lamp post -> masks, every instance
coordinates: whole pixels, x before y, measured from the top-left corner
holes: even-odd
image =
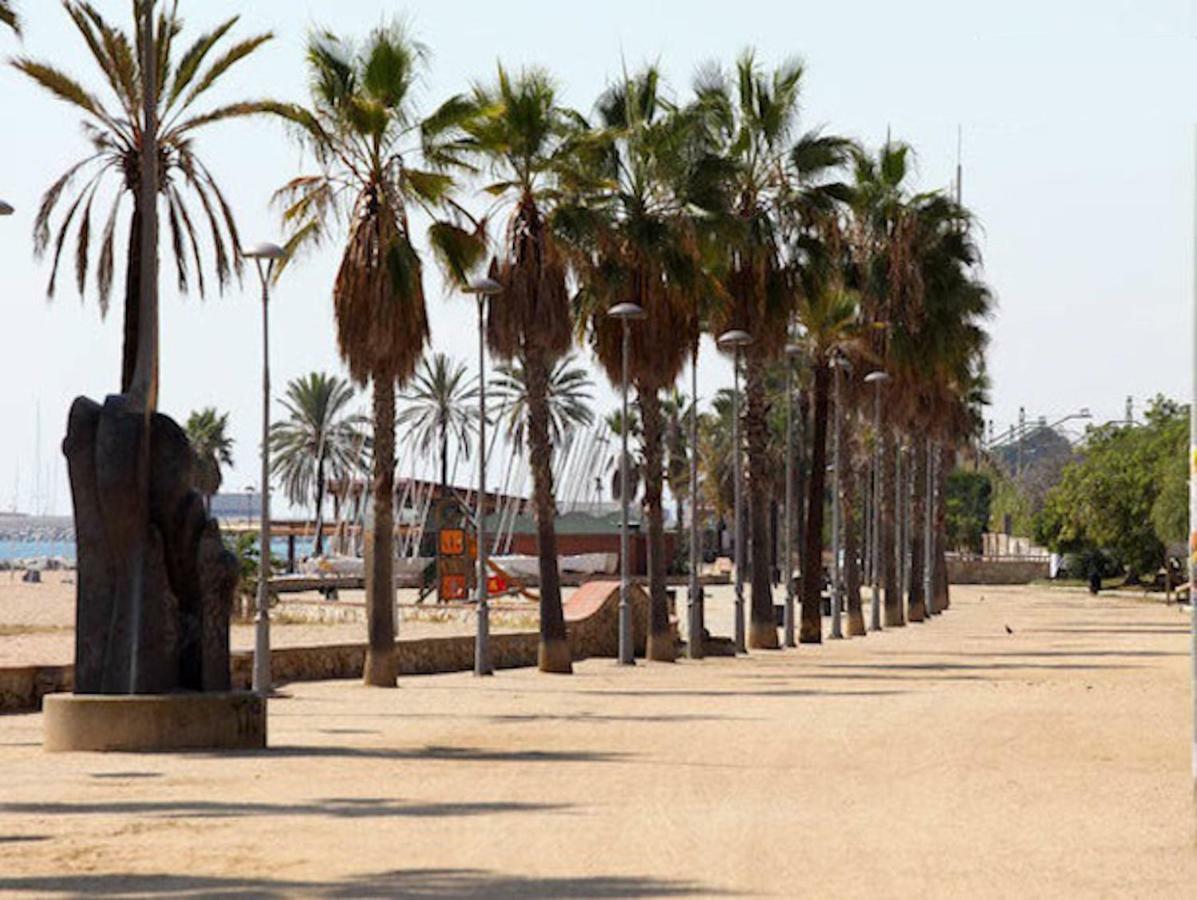
[[[628,393],[631,322],[645,318],[644,310],[636,304],[629,301],[615,305],[608,311],[608,315],[622,322],[622,372],[621,385],[622,403],[620,481],[621,508],[620,557],[621,572],[619,612],[619,664],[634,665],[634,650],[631,625],[628,526],[629,485],[628,450],[629,416],[628,411]]]
[[[785,579],[785,599],[783,629],[783,642],[786,647],[796,647],[795,632],[795,603],[793,571],[795,535],[795,517],[794,476],[795,462],[794,417],[793,413],[794,401],[793,368],[803,351],[802,344],[790,343],[786,347],[786,475],[784,532],[785,550],[783,561],[783,568]]]
[[[882,501],[881,496],[882,474],[881,387],[891,379],[888,373],[879,370],[870,373],[863,379],[866,383],[874,385],[875,393],[874,426],[876,444],[874,449],[872,498],[872,543],[870,561],[872,597],[871,614],[871,631],[881,631],[881,604],[880,589],[881,511]]]
[[[735,647],[737,653],[746,653],[743,584],[743,569],[744,563],[743,546],[742,501],[743,486],[742,459],[739,432],[739,378],[741,349],[751,343],[752,337],[744,330],[731,330],[721,335],[716,342],[724,350],[733,350],[734,383],[733,394],[733,447],[732,458],[734,481],[734,533]]]
[[[700,556],[697,496],[698,476],[697,412],[698,390],[697,367],[699,348],[699,339],[696,335],[692,348],[691,361],[691,404],[689,414],[689,441],[690,447],[689,464],[690,530],[688,607],[688,655],[690,659],[701,659],[704,654],[704,623],[699,575]]]
[[[477,307],[479,343],[478,348],[479,380],[479,463],[475,526],[477,566],[476,582],[477,614],[474,675],[479,676],[494,675],[489,645],[489,615],[486,542],[485,533],[486,466],[487,462],[486,439],[485,305],[488,299],[502,293],[502,285],[490,278],[482,278],[471,282],[465,292],[474,295]]]
[[[260,523],[259,542],[259,574],[255,623],[255,643],[252,690],[265,697],[271,691],[270,628],[268,602],[268,582],[270,574],[270,477],[269,436],[270,401],[269,340],[269,286],[275,264],[285,256],[285,251],[276,244],[262,243],[241,252],[244,257],[255,261],[261,285],[262,297],[263,395],[262,418]]]

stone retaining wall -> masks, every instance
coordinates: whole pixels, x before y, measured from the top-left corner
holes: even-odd
[[[274,683],[361,678],[367,646],[363,643],[276,648],[270,653]],[[471,671],[474,664],[474,639],[472,635],[396,641],[401,676]],[[73,666],[36,666],[0,670],[0,712],[30,712],[39,709],[44,695],[73,689]],[[603,601],[593,610],[572,619],[567,608],[566,621],[573,658],[578,661],[589,657],[613,657],[617,656],[618,584],[613,593],[607,584],[602,585]],[[539,635],[535,632],[491,634],[492,662],[497,669],[537,666]],[[637,654],[644,654],[648,620],[648,596],[640,587],[633,586],[630,597],[633,616],[634,642]],[[252,681],[252,652],[242,651],[231,654],[232,688],[248,690]]]
[[[949,580],[953,584],[1000,585],[1013,585],[1026,584],[1049,577],[1049,560],[949,559],[947,563]]]

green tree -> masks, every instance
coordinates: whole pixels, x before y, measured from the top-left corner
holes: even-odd
[[[314,555],[323,555],[323,509],[328,479],[346,479],[364,469],[362,461],[368,449],[365,417],[349,409],[355,397],[353,386],[344,378],[320,372],[313,372],[289,382],[282,403],[287,413],[287,418],[272,424],[270,434],[272,476],[281,480],[283,489],[292,505],[314,505],[315,537]]]
[[[210,511],[211,497],[219,492],[222,482],[221,468],[233,465],[232,451],[233,439],[227,435],[228,413],[219,414],[215,408],[211,407],[191,412],[185,427],[194,458],[193,485],[203,498],[205,508]]]
[[[553,447],[563,446],[575,430],[593,425],[593,383],[587,369],[577,363],[576,355],[563,356],[556,362],[550,374],[546,393],[549,419],[548,431]],[[504,433],[519,453],[527,443],[528,399],[528,382],[526,369],[517,361],[498,365],[488,386],[498,401],[497,420],[504,424]]]
[[[41,87],[83,115],[83,130],[92,148],[84,158],[72,164],[45,193],[34,221],[34,251],[40,257],[49,251],[52,259],[48,295],[55,294],[59,265],[73,227],[75,281],[82,296],[96,247],[95,272],[101,315],[106,314],[116,269],[116,245],[122,208],[128,199],[133,210],[127,227],[122,392],[131,386],[138,344],[140,276],[140,148],[142,143],[140,39],[105,20],[91,3],[67,1],[63,4],[111,96],[108,101],[54,64],[22,56],[12,64]],[[230,44],[225,40],[239,19],[229,18],[184,49],[177,43],[184,26],[176,4],[164,7],[157,20],[155,40],[161,61],[157,100],[160,191],[179,290],[186,292],[193,286],[203,297],[206,287],[200,236],[206,231],[211,243],[213,269],[220,290],[241,273],[240,240],[231,206],[196,150],[195,137],[212,124],[253,114],[258,106],[248,101],[204,107],[203,101],[234,67],[273,37],[269,32]]]
[[[421,262],[409,218],[412,206],[433,216],[428,240],[452,279],[462,282],[483,251],[476,234],[442,215],[451,198],[453,179],[445,170],[457,161],[451,149],[437,138],[453,117],[454,107],[442,107],[427,118],[419,118],[413,94],[428,54],[400,23],[377,27],[360,47],[323,31],[309,38],[307,57],[312,106],[264,102],[259,109],[288,121],[320,166],[315,173],[294,178],[278,192],[289,237],[288,259],[304,248],[319,245],[342,228],[348,233],[333,291],[338,348],[356,383],[373,385],[373,494],[374,528],[367,546],[367,616],[368,648],[363,680],[373,686],[395,686],[396,678],[393,578],[396,383],[405,383],[415,371],[428,337]],[[418,169],[410,164],[421,156],[431,169]]]
[[[1129,582],[1157,569],[1163,558],[1165,540],[1184,535],[1183,519],[1178,513],[1176,460],[1187,460],[1188,408],[1158,396],[1148,409],[1144,425],[1139,427],[1111,424],[1090,430],[1081,460],[1067,465],[1059,484],[1050,491],[1036,525],[1036,537],[1055,552],[1107,551],[1126,569]]]
[[[424,358],[401,398],[405,405],[397,417],[397,425],[407,427],[419,453],[427,454],[436,444],[439,452],[442,496],[449,495],[449,445],[452,440],[456,445],[458,454],[468,456],[472,439],[478,426],[477,386],[468,376],[465,366],[438,352]]]
[[[978,553],[982,550],[982,537],[989,525],[992,490],[992,480],[983,473],[956,469],[946,479],[946,537],[949,547],[954,550]]]

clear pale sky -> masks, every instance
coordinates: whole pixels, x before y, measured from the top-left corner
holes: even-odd
[[[1099,421],[1122,415],[1126,396],[1187,395],[1190,383],[1197,15],[1190,0],[1009,0],[1003,3],[926,0],[823,3],[610,0],[605,4],[456,2],[382,3],[371,0],[181,0],[189,36],[236,12],[243,15],[236,36],[272,29],[278,38],[237,68],[218,99],[305,98],[302,44],[313,25],[356,36],[393,14],[406,15],[434,55],[423,91],[427,108],[493,72],[495,62],[544,65],[558,77],[566,101],[585,110],[624,63],[660,62],[678,96],[685,97],[696,65],[712,57],[730,63],[742,47],[755,46],[766,64],[797,54],[807,62],[802,120],[877,145],[888,127],[915,146],[921,186],[947,186],[953,175],[958,124],[964,128],[965,199],[982,221],[986,274],[999,299],[990,360],[994,404],[988,415],[1004,427],[1025,403],[1029,416],[1059,417],[1087,404]],[[0,193],[18,212],[0,223],[0,508],[10,508],[20,469],[18,506],[31,509],[35,484],[52,511],[69,512],[68,488],[59,448],[69,403],[79,393],[99,398],[119,388],[120,314],[101,322],[93,291],[80,302],[68,270],[51,305],[44,298],[49,265],[32,259],[30,225],[42,191],[86,149],[75,115],[6,66],[0,73],[4,134],[0,142]],[[230,412],[236,462],[225,482],[233,490],[255,482],[260,406],[260,339],[256,283],[204,301],[177,296],[163,255],[161,408],[182,421],[191,409],[211,404]],[[279,127],[266,122],[219,125],[200,138],[200,150],[231,199],[246,241],[277,238],[279,221],[267,204],[272,190],[299,170],[302,159]],[[333,339],[330,288],[339,253],[332,247],[292,269],[278,289],[271,328],[275,387],[313,369],[341,370]],[[58,2],[18,0],[26,24],[24,42],[0,32],[0,53],[48,58],[95,87],[99,76]],[[447,297],[431,265],[427,281],[434,347],[471,362],[477,350],[472,306],[460,297]],[[707,346],[700,367],[700,392],[707,396],[730,380],[730,367]],[[129,0],[94,0],[110,19],[129,20]],[[601,408],[615,399],[598,372]]]

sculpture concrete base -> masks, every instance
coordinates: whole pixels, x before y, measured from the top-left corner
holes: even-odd
[[[51,752],[72,751],[119,751],[230,750],[261,749],[266,748],[266,700],[249,692],[155,695],[94,695],[52,694],[44,698],[44,749]]]

